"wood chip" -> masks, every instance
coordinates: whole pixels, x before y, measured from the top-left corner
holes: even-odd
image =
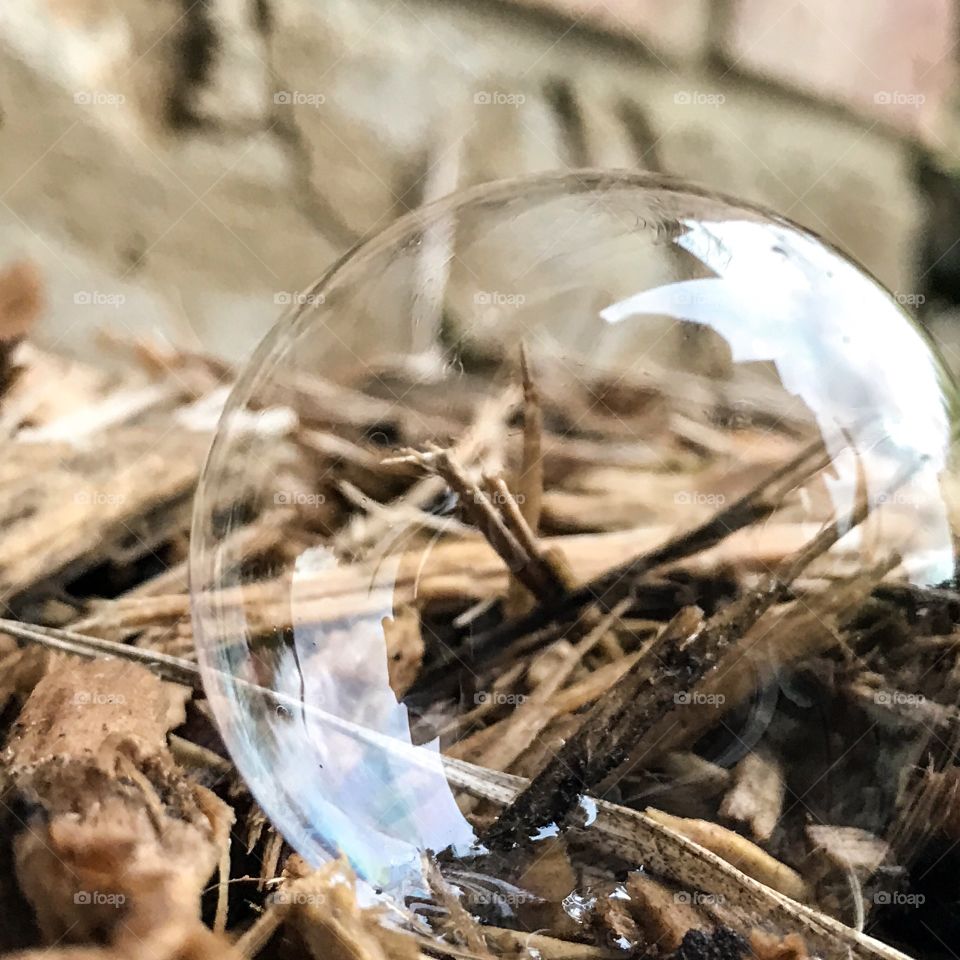
[[[65,939],[77,942],[106,935],[121,943],[129,930],[148,940],[155,936],[205,939],[195,905],[223,855],[233,813],[212,794],[189,783],[177,769],[166,747],[166,732],[183,721],[186,690],[162,682],[137,664],[107,660],[83,662],[68,658],[38,683],[15,725],[4,755],[13,794],[43,814],[14,837],[15,867],[20,886],[32,906],[47,944]]]

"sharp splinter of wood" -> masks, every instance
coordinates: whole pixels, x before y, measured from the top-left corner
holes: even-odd
[[[0,619],[0,631],[18,639],[34,642],[55,650],[87,658],[112,657],[138,662],[163,679],[198,689],[202,688],[197,665],[188,660],[151,650],[89,636],[71,631],[23,623],[7,619]]]
[[[502,518],[522,547],[532,557],[541,558],[541,552],[536,535],[529,525],[521,510],[517,500],[502,477],[494,477],[484,473],[481,479],[485,490],[490,498],[501,508]]]
[[[544,602],[554,599],[563,588],[558,579],[552,575],[552,569],[546,563],[537,563],[537,558],[530,555],[487,494],[468,475],[454,455],[449,451],[430,445],[424,454],[415,454],[420,465],[437,473],[458,497],[464,511],[519,581],[539,599]]]
[[[521,343],[520,356],[523,392],[523,449],[520,473],[517,479],[518,500],[521,512],[534,534],[538,533],[541,514],[544,482],[542,449],[543,415],[539,394],[529,366],[525,346]]]
[[[539,394],[529,366],[525,346],[520,344],[520,363],[523,394],[523,441],[521,461],[515,485],[517,490],[516,503],[524,525],[531,533],[532,541],[535,545],[542,511],[544,474],[542,450],[543,417]],[[532,605],[532,597],[517,580],[512,578],[505,603],[505,614],[512,619],[528,611]]]

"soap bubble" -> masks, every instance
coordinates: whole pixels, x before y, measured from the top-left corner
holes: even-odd
[[[767,861],[741,868],[847,922],[887,916],[911,882],[916,837],[903,820],[923,799],[926,781],[952,761],[941,714],[956,692],[911,646],[952,632],[955,553],[951,527],[954,388],[926,334],[873,278],[815,236],[771,214],[683,185],[627,174],[563,174],[483,186],[411,213],[340,261],[312,288],[282,301],[290,308],[260,347],[228,398],[197,496],[191,562],[195,631],[207,695],[224,742],[256,800],[293,848],[314,865],[345,855],[367,903],[379,897],[449,936],[450,895],[483,924],[624,948],[647,944],[640,886],[649,881],[717,924],[739,916],[729,888],[652,850],[653,838],[712,825],[739,831],[785,872],[770,878]],[[633,924],[614,934],[598,903],[626,910]],[[789,933],[784,918],[769,912],[767,927]]]

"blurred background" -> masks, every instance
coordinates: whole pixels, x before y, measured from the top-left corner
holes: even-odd
[[[241,360],[290,302],[348,248],[411,208],[466,185],[536,171],[585,166],[633,168],[675,175],[764,204],[814,230],[865,265],[935,332],[954,366],[960,362],[960,110],[956,101],[958,10],[954,0],[325,0],[7,0],[0,9],[0,272],[0,297],[38,315],[34,338],[48,347],[102,360],[102,329],[127,337],[151,337]]]

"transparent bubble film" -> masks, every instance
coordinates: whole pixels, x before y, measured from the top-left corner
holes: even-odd
[[[876,281],[824,242],[779,217],[686,186],[633,175],[579,174],[532,178],[470,190],[406,216],[344,259],[297,300],[268,336],[230,395],[196,499],[191,574],[198,653],[208,697],[224,742],[255,798],[292,847],[313,865],[344,856],[364,903],[388,904],[383,920],[475,949],[473,925],[533,954],[545,937],[609,953],[671,954],[698,929],[701,946],[798,933],[812,956],[893,956],[868,937],[918,949],[921,925],[949,943],[958,933],[932,889],[956,903],[960,806],[953,812],[956,674],[953,509],[954,386],[923,331]]]

